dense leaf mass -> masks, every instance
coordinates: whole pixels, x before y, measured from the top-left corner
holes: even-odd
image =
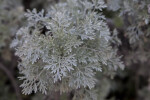
[[[24,75],[19,79],[24,80],[22,85],[24,94],[30,94],[34,91],[35,92],[40,91],[46,94],[48,90],[53,90],[62,92],[66,92],[77,89],[87,95],[83,96],[79,96],[79,93],[75,92],[75,99],[79,98],[82,100],[96,100],[96,95],[93,91],[89,89],[93,89],[97,81],[95,75],[97,71],[103,72],[104,71],[110,72],[115,71],[119,68],[123,69],[124,66],[117,55],[117,50],[110,45],[114,39],[111,35],[108,27],[105,21],[105,18],[101,12],[106,6],[102,0],[68,0],[63,3],[59,3],[53,6],[47,13],[42,10],[41,12],[37,12],[36,9],[30,10],[25,14],[28,20],[27,26],[21,28],[17,33],[16,38],[10,46],[16,48],[16,55],[20,57],[21,61],[19,65],[20,74]],[[115,40],[119,41],[117,37],[115,35]]]
[[[22,5],[18,1],[14,0],[8,1],[10,0],[0,0],[0,50],[1,52],[1,48],[7,46],[10,41],[12,36],[14,36],[16,31],[17,31],[19,26],[21,22],[20,20],[22,19],[23,9]]]

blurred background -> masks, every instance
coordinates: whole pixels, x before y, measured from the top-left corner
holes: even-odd
[[[98,96],[98,100],[150,100],[150,35],[150,26],[149,22],[150,14],[150,5],[148,5],[150,2],[149,0],[105,0],[108,7],[102,11],[105,16],[106,16],[106,20],[112,34],[113,36],[115,28],[118,32],[118,37],[121,41],[121,45],[117,48],[119,49],[118,54],[123,55],[122,60],[125,65],[125,70],[123,71],[118,70],[118,71],[112,78],[108,77],[103,78],[100,74],[97,75],[98,79],[101,79],[101,83],[97,86],[99,90]],[[17,77],[19,76],[19,72],[17,68],[19,59],[15,55],[15,50],[10,48],[11,41],[13,40],[18,29],[26,24],[26,18],[23,16],[27,9],[31,9],[35,8],[39,11],[43,9],[48,10],[53,4],[65,1],[66,0],[0,0],[0,100],[70,100],[66,99],[66,95],[62,95],[59,99],[56,92],[52,93],[49,95],[43,95],[39,93],[33,94],[28,96],[21,93],[21,88],[19,87],[22,82]]]

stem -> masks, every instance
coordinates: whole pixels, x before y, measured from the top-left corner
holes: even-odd
[[[12,84],[12,85],[14,88],[17,98],[17,100],[22,100],[22,99],[19,87],[18,86],[15,79],[12,74],[4,65],[0,63],[0,69],[5,72],[8,77],[10,80]]]
[[[60,92],[55,92],[54,95],[55,95],[54,100],[60,100]]]

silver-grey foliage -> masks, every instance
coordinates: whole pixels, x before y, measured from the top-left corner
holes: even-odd
[[[120,12],[120,14],[123,19],[124,24],[123,29],[125,33],[124,36],[129,39],[129,43],[130,51],[129,49],[127,54],[126,52],[125,61],[126,67],[127,67],[134,72],[131,66],[137,65],[136,68],[139,69],[135,71],[135,72],[137,76],[135,77],[138,77],[138,75],[147,76],[149,77],[150,75],[148,72],[150,67],[149,68],[150,52],[150,13],[150,0],[119,0],[119,2],[116,1],[118,0],[111,0],[115,5],[120,5],[119,9],[115,9],[116,7],[117,6],[113,6],[111,2],[110,4],[108,1],[108,5],[111,5],[111,10]],[[149,85],[141,88],[137,88],[138,94],[138,99],[140,96],[140,99],[138,100],[149,100],[150,96],[149,98],[150,88],[149,89],[150,83],[146,84]],[[109,1],[111,1],[110,0],[106,0]]]
[[[128,64],[130,64],[132,60],[135,63],[140,61],[141,62],[145,62],[149,60],[150,59],[149,52],[150,51],[146,51],[150,48],[148,46],[150,42],[149,35],[150,37],[150,31],[149,33],[150,27],[149,28],[150,21],[149,23],[150,19],[150,0],[120,0],[118,3],[117,0],[112,0],[113,4],[111,3],[109,3],[110,0],[108,0],[108,4],[110,7],[108,8],[113,7],[110,9],[114,11],[118,10],[120,13],[120,18],[121,16],[124,20],[124,26],[125,36],[129,39],[129,43],[130,43],[132,49],[135,49],[134,52],[130,52],[129,57],[128,55],[126,59]],[[115,6],[112,4],[120,5],[120,7],[118,9],[114,10],[116,6]],[[135,58],[136,55],[136,60]]]
[[[0,0],[0,49],[5,46],[8,45],[9,41],[10,42],[12,35],[13,37],[16,31],[17,31],[20,24],[20,20],[22,19],[23,9],[22,5],[18,1],[14,0],[8,1],[10,0]]]
[[[13,42],[11,46],[16,48],[16,55],[20,57],[21,61],[19,65],[20,74],[24,75],[20,79],[25,81],[21,85],[24,94],[30,94],[34,91],[35,92],[39,91],[46,94],[48,90],[49,91],[53,91],[68,92],[72,90],[79,90],[75,93],[74,100],[96,100],[97,96],[96,96],[94,88],[96,84],[97,80],[95,76],[97,71],[101,72],[105,71],[109,72],[115,71],[119,68],[123,69],[124,66],[117,55],[117,50],[111,47],[111,42],[118,38],[113,39],[110,35],[109,29],[105,21],[105,18],[102,13],[102,9],[106,7],[103,0],[67,0],[66,2],[57,4],[52,7],[47,13],[42,10],[41,12],[37,12],[35,8],[33,11],[28,11],[25,15],[28,19],[28,24],[26,27],[22,27],[17,33],[16,39]],[[80,92],[87,95],[80,96]]]

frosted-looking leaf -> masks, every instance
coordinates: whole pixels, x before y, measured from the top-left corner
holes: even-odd
[[[33,90],[35,92],[39,91],[45,93],[48,91],[57,91],[66,92],[74,90],[83,89],[88,89],[89,91],[95,87],[97,80],[95,75],[97,71],[103,73],[103,68],[108,69],[108,73],[113,70],[113,71],[123,66],[121,62],[119,57],[117,57],[116,52],[110,45],[112,40],[109,29],[107,25],[105,20],[105,16],[100,12],[99,13],[95,10],[101,10],[106,7],[103,0],[70,0],[66,0],[66,3],[61,2],[55,5],[49,9],[47,14],[44,14],[44,11],[38,12],[35,9],[26,13],[26,16],[28,20],[27,26],[21,28],[18,32],[16,36],[16,40],[13,42],[16,49],[16,54],[21,60],[21,61],[18,67],[21,74],[25,77],[22,86],[24,94],[31,94]],[[91,100],[97,98],[90,92],[88,92]],[[83,100],[81,97],[79,100]]]
[[[52,73],[54,74],[54,83],[58,81],[59,80],[60,80],[64,77],[68,75],[66,74],[72,70],[74,70],[73,66],[77,66],[76,59],[75,60],[74,55],[69,55],[71,56],[60,58],[62,57],[58,57],[52,56],[50,60],[49,58],[49,62],[48,65],[47,65],[43,68],[49,70],[50,68],[51,72]]]
[[[111,11],[116,11],[120,9],[121,7],[121,2],[123,1],[119,0],[107,0],[108,9],[113,10]]]

